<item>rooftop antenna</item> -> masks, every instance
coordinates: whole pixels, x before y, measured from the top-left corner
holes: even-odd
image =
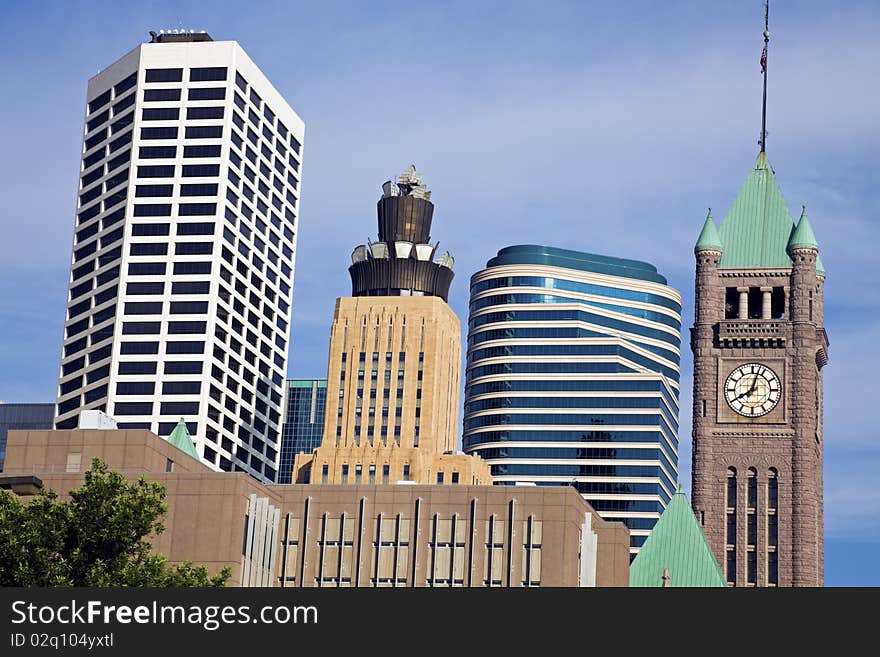
[[[764,45],[760,61],[763,78],[762,120],[761,135],[759,142],[760,144],[760,153],[765,155],[766,147],[766,120],[767,98],[767,61],[769,38],[769,0],[765,0],[764,5],[764,16],[765,28],[763,33],[764,39]]]

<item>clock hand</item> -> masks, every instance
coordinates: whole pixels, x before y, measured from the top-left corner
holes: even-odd
[[[750,396],[752,392],[756,389],[757,381],[757,375],[755,375],[751,386],[748,390],[738,396],[737,399],[740,399],[747,396]]]

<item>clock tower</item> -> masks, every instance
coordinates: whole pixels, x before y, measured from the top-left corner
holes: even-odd
[[[710,211],[695,247],[696,265],[695,323],[690,336],[694,362],[693,450],[693,509],[730,586],[819,586],[823,585],[822,400],[822,369],[828,360],[828,341],[823,325],[823,287],[825,276],[818,245],[805,210],[796,225],[787,208],[766,154],[762,150],[725,219],[717,230]]]

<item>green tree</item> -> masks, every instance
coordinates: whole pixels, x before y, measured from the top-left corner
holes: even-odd
[[[98,587],[121,586],[148,587],[223,587],[232,572],[228,567],[210,577],[206,567],[188,562],[172,566],[164,556],[153,553],[149,537],[163,532],[165,528],[161,520],[167,510],[165,486],[157,482],[148,482],[142,477],[136,482],[129,482],[120,473],[110,471],[105,463],[96,458],[86,473],[83,487],[70,491],[70,501],[62,501],[54,491],[41,491],[26,504],[11,492],[0,490],[0,586],[89,586]]]

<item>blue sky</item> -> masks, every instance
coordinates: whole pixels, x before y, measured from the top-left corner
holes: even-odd
[[[374,234],[379,184],[413,161],[424,174],[436,205],[433,236],[457,258],[450,302],[461,318],[466,317],[468,278],[503,245],[541,243],[651,261],[684,294],[684,327],[693,323],[693,244],[710,205],[717,220],[723,218],[755,158],[760,121],[761,2],[650,2],[248,2],[183,3],[185,2],[9,2],[0,16],[0,62],[6,102],[0,105],[0,193],[4,236],[0,248],[0,400],[53,401],[58,368],[87,79],[163,27],[205,29],[216,39],[237,39],[306,123],[290,375],[323,376],[334,299],[350,291],[347,269],[352,248]],[[880,548],[880,445],[871,412],[880,391],[876,335],[880,327],[880,223],[880,65],[880,4],[773,1],[767,152],[792,213],[806,203],[828,273],[825,308],[831,360],[826,370],[826,577],[828,585],[880,584],[880,569],[874,556]],[[684,341],[680,479],[689,487],[691,357]]]

